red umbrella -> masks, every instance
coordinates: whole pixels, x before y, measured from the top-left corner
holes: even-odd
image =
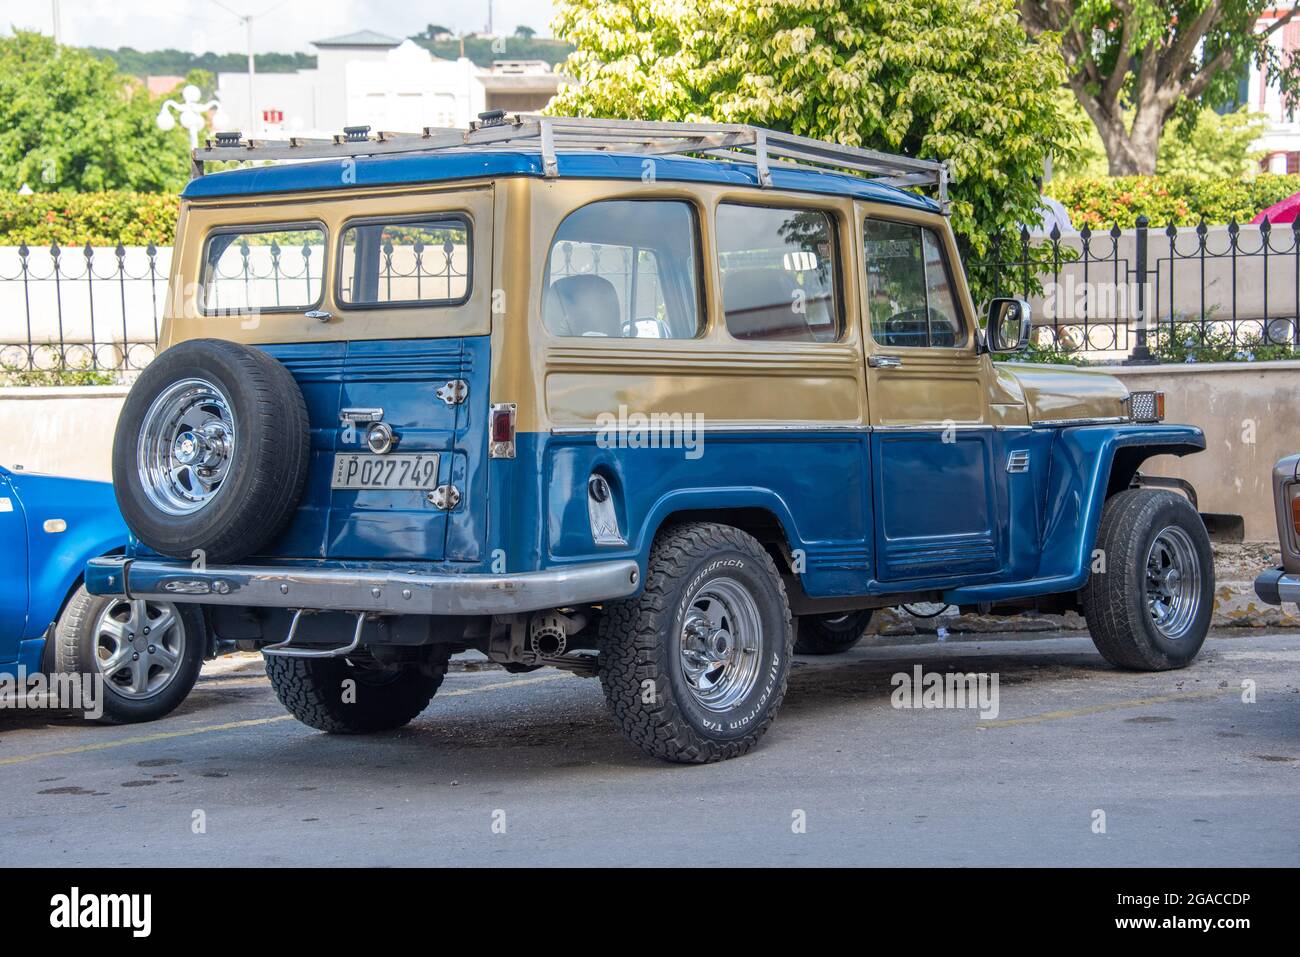
[[[1300,193],[1296,193],[1262,211],[1251,220],[1251,224],[1257,225],[1266,220],[1273,224],[1290,224],[1300,217]]]

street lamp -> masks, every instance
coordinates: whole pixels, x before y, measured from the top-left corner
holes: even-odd
[[[171,111],[175,111],[182,125],[189,133],[192,149],[197,148],[199,132],[206,126],[205,114],[211,109],[220,105],[215,101],[200,104],[201,90],[193,84],[188,84],[182,89],[182,102],[169,99],[164,102],[156,119],[157,126],[165,132],[175,129],[176,120]]]

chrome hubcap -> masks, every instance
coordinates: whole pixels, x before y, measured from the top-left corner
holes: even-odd
[[[229,400],[218,387],[202,379],[186,379],[174,384],[157,397],[144,417],[137,452],[138,471],[143,489],[152,504],[166,514],[180,516],[198,511],[218,493],[227,476],[235,452],[235,424]]]
[[[94,649],[97,666],[105,682],[123,697],[141,699],[156,695],[169,685],[177,673],[185,651],[185,630],[175,607],[169,604],[137,600],[115,599],[104,609],[96,623]]]
[[[1169,526],[1160,531],[1153,541],[1147,556],[1145,579],[1145,590],[1148,608],[1153,624],[1163,637],[1172,640],[1180,639],[1188,633],[1199,611],[1201,590],[1201,571],[1195,548],[1189,535],[1179,526]]]
[[[761,664],[759,652],[761,635],[760,616],[754,599],[740,583],[730,578],[722,578],[706,583],[690,601],[680,637],[680,660],[686,682],[697,701],[709,711],[725,712],[747,697],[756,684]]]

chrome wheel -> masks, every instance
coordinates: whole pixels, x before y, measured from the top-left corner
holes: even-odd
[[[173,605],[142,600],[113,599],[100,615],[96,623],[93,647],[97,666],[106,684],[124,697],[138,699],[152,697],[166,688],[177,674],[184,656],[186,635],[180,616]]]
[[[1201,598],[1201,569],[1196,550],[1188,533],[1180,527],[1171,525],[1164,528],[1156,535],[1148,552],[1145,574],[1145,593],[1149,613],[1156,630],[1168,640],[1178,640],[1188,633],[1198,614]]]
[[[754,688],[760,672],[761,620],[753,596],[738,582],[728,577],[707,582],[690,600],[680,639],[680,660],[686,682],[696,700],[709,711],[726,712],[746,698]]]
[[[228,474],[235,451],[235,423],[229,399],[220,388],[203,379],[193,378],[176,382],[157,397],[144,416],[137,448],[138,471],[143,489],[152,504],[166,514],[177,516],[190,514],[204,507],[220,490]]]

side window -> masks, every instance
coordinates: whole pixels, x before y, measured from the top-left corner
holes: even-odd
[[[338,302],[342,305],[375,307],[421,305],[452,305],[466,302],[469,294],[471,252],[469,223],[456,215],[425,218],[362,222],[347,225],[342,234],[340,246]]]
[[[547,258],[542,307],[543,320],[549,331],[560,336],[622,338],[694,338],[701,330],[697,225],[693,206],[682,201],[616,200],[593,203],[570,214],[556,231]]]
[[[822,211],[771,208],[725,203],[718,207],[716,218],[723,305],[727,329],[737,339],[819,342],[837,341],[841,332],[832,218]]]
[[[909,224],[868,219],[864,225],[864,245],[869,317],[873,338],[881,345],[892,347],[955,347],[965,345],[963,325],[956,307],[943,248],[937,236],[931,229]]]
[[[318,304],[322,298],[325,251],[325,231],[320,226],[271,226],[242,230],[223,230],[209,235],[204,247],[199,299],[203,315],[218,315],[265,311],[308,309]]]

